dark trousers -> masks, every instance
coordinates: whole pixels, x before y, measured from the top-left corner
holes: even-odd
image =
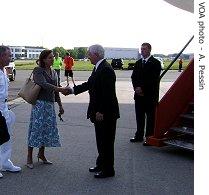
[[[182,69],[182,64],[179,64],[179,71],[183,70]]]
[[[58,81],[58,85],[60,85],[60,69],[55,69],[56,73],[57,71]]]
[[[152,103],[150,104],[144,101],[144,98],[140,98],[135,100],[135,108],[136,118],[137,126],[137,130],[135,134],[135,137],[142,140],[144,135],[145,119],[145,114],[146,116],[146,124],[145,137],[147,137],[153,135],[154,132],[155,116],[156,105]]]
[[[116,129],[116,120],[105,120],[103,121],[94,123],[95,127],[96,141],[97,145],[98,155],[96,162],[96,165],[101,168],[102,172],[103,171],[109,172],[114,171],[114,145]]]

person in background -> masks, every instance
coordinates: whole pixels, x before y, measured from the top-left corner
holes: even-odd
[[[74,64],[74,59],[72,58],[68,52],[67,52],[65,57],[64,60],[65,69],[65,73],[67,84],[68,87],[69,85],[69,77],[71,77],[73,84],[75,87],[75,83],[73,77],[73,73],[72,68]]]
[[[41,53],[37,62],[38,66],[34,68],[33,73],[33,78],[35,83],[42,87],[40,91],[35,105],[32,106],[30,121],[28,133],[28,149],[27,162],[26,166],[31,169],[34,167],[33,162],[33,147],[40,148],[37,157],[39,162],[39,158],[45,164],[52,164],[52,162],[48,161],[45,155],[45,147],[59,147],[61,146],[59,138],[58,130],[57,126],[55,108],[54,102],[57,101],[59,108],[59,113],[63,115],[64,111],[59,94],[61,92],[66,95],[66,88],[60,87],[58,85],[58,80],[56,72],[51,68],[52,64],[53,64],[54,58],[53,54],[51,50],[43,50]]]
[[[53,65],[54,66],[52,66],[55,71],[57,72],[58,78],[58,83],[59,87],[61,87],[60,82],[60,74],[62,66],[62,59],[63,58],[59,57],[59,53],[57,52],[55,52],[54,60]]]
[[[133,88],[135,92],[134,94],[135,106],[136,119],[137,125],[137,130],[134,137],[130,139],[130,142],[143,142],[144,138],[145,118],[146,115],[146,122],[145,139],[149,136],[153,135],[154,131],[155,118],[155,114],[156,106],[158,102],[159,94],[159,78],[161,70],[161,65],[160,61],[155,58],[151,55],[151,45],[148,43],[143,43],[141,46],[141,52],[142,58],[136,62],[131,76]],[[145,146],[149,145],[145,140],[143,144]]]
[[[181,57],[179,61],[179,66],[178,71],[181,72],[183,64],[183,61]]]
[[[110,64],[104,59],[104,48],[100,45],[93,45],[88,48],[87,55],[93,65],[95,66],[91,75],[88,80],[88,81],[74,87],[69,93],[73,93],[76,95],[88,91],[90,96],[90,100],[87,113],[87,118],[91,120],[92,123],[94,123],[95,129],[96,139],[98,154],[95,167],[89,168],[89,172],[95,172],[94,178],[101,178],[112,177],[115,175],[114,164],[114,147],[116,128],[116,124],[117,120],[120,116],[119,113],[119,109],[115,86],[116,80],[116,76],[114,71]]]
[[[0,111],[6,120],[6,122],[10,136],[10,140],[0,146],[0,170],[4,171],[17,172],[21,171],[20,167],[14,165],[10,159],[11,158],[12,148],[12,143],[11,145],[12,139],[12,130],[15,120],[15,115],[10,109],[9,111],[7,102],[8,94],[8,89],[9,81],[5,73],[4,68],[5,66],[9,65],[9,63],[11,59],[11,55],[10,48],[2,45],[0,47]],[[0,172],[0,177],[4,177],[3,176]]]

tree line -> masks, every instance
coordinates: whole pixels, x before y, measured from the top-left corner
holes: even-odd
[[[87,50],[87,48],[85,47],[80,47],[72,49],[70,49],[66,50],[65,48],[61,47],[56,47],[52,49],[54,53],[57,52],[58,52],[60,57],[64,58],[67,52],[71,54],[69,55],[75,59],[82,59],[86,58]]]
[[[64,58],[66,54],[66,52],[69,52],[72,58],[73,57],[75,59],[82,59],[86,58],[87,51],[87,47],[77,47],[73,49],[70,49],[66,50],[65,48],[61,47],[56,47],[52,49],[54,53],[57,52],[59,53],[60,57]],[[155,57],[159,57],[163,58],[170,57],[168,58],[174,57],[178,54],[176,53],[172,53],[174,54],[163,55],[165,54],[154,54]],[[189,59],[191,54],[181,54],[181,56],[180,57],[186,60],[188,60]]]

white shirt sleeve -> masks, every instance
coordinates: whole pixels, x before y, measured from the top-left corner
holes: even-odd
[[[0,70],[0,99],[6,99],[8,95],[8,80],[5,74]]]

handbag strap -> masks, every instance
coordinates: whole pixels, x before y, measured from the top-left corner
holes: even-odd
[[[32,71],[29,77],[30,80],[33,73],[33,71]]]

